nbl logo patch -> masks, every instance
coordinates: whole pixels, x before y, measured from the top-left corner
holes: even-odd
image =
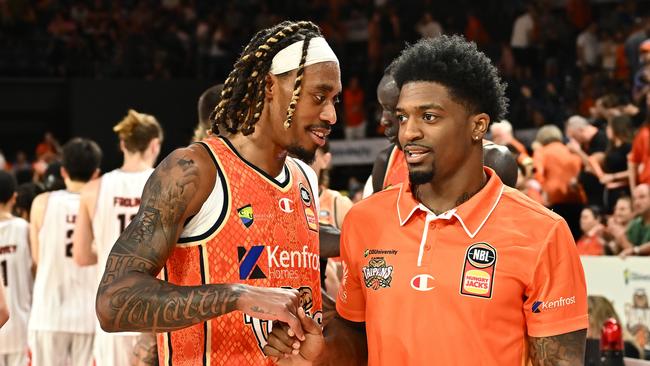
[[[487,243],[482,242],[471,245],[466,251],[465,260],[462,271],[460,292],[464,295],[486,298],[492,298],[493,286],[497,255],[495,249]]]
[[[264,250],[265,246],[254,246],[247,250],[246,247],[238,246],[239,270],[239,277],[241,280],[254,279],[263,279],[267,278],[257,263]]]
[[[302,183],[300,183],[299,186],[300,193],[301,199],[305,205],[306,206],[308,207],[311,206],[311,200],[312,202],[311,195],[307,189],[306,189]]]

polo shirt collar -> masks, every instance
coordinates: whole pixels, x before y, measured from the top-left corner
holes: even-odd
[[[452,217],[456,217],[469,237],[474,238],[478,233],[496,207],[502,195],[505,186],[500,179],[491,168],[483,167],[488,179],[486,185],[476,194],[459,206],[437,216],[415,198],[412,193],[410,184],[407,182],[402,183],[399,191],[397,202],[397,211],[400,222],[400,226],[404,226],[414,215],[418,211],[424,212],[427,216],[427,221],[433,221],[439,219],[444,219],[448,220]]]

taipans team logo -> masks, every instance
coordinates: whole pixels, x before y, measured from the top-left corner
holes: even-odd
[[[362,272],[365,284],[367,288],[371,288],[374,290],[390,287],[392,279],[393,267],[388,265],[383,257],[375,257],[370,259],[368,265],[362,268]]]
[[[292,200],[288,198],[284,197],[279,200],[279,206],[282,211],[286,213],[292,213],[294,210],[294,204]]]
[[[491,298],[493,290],[493,286],[497,255],[496,250],[486,242],[481,242],[470,245],[465,253],[465,260],[462,272],[460,293],[464,295],[486,298]]]
[[[245,227],[248,228],[252,225],[254,220],[253,211],[251,204],[249,204],[243,207],[242,207],[237,210],[238,214],[239,217]]]
[[[302,183],[299,183],[299,187],[301,199],[304,204],[308,207],[312,205],[311,204],[312,200],[311,195],[307,189],[306,189]]]
[[[313,231],[318,231],[318,219],[315,214],[313,210],[309,207],[305,207],[305,216],[308,228]]]
[[[433,285],[434,277],[428,274],[420,274],[413,277],[411,281],[411,287],[416,290],[424,292],[429,291],[435,288]]]

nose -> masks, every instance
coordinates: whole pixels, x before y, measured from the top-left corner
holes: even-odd
[[[422,138],[422,132],[419,127],[418,122],[413,119],[409,117],[408,120],[398,125],[399,131],[398,129],[398,134],[400,142],[402,146],[409,142],[416,141]]]
[[[326,122],[331,125],[335,124],[337,120],[336,111],[336,110],[333,103],[326,103],[322,110],[320,114],[320,118],[321,120]]]

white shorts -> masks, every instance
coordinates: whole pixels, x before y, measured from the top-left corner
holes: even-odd
[[[133,354],[134,348],[138,340],[139,335],[124,335],[107,333],[102,331],[97,331],[95,339],[94,352],[95,362],[96,366],[117,366],[130,365],[131,358]]]
[[[29,365],[28,360],[28,356],[27,349],[23,352],[4,354],[0,354],[0,366],[25,366]]]
[[[94,334],[90,334],[61,332],[37,331],[30,331],[29,336],[29,344],[32,354],[32,366],[91,366],[93,361],[92,355]]]

